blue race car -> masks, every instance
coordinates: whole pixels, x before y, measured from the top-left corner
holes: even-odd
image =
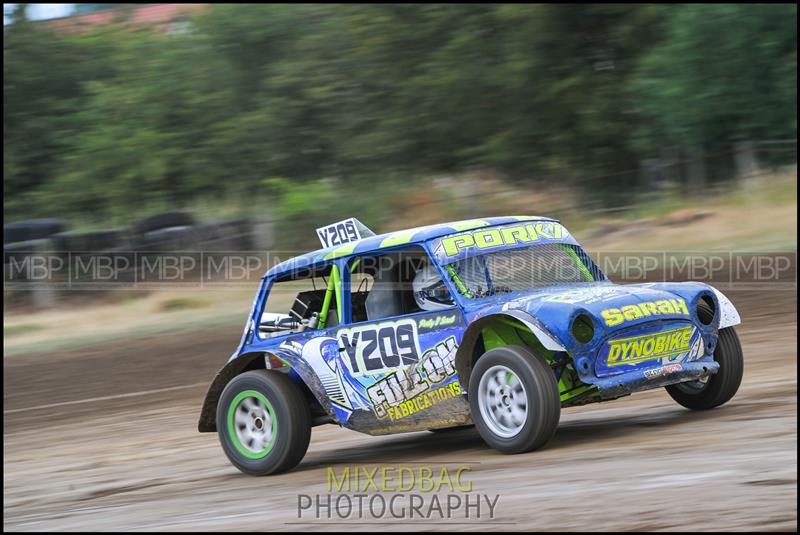
[[[307,451],[312,426],[330,423],[373,435],[474,425],[486,443],[502,453],[522,453],[543,447],[557,431],[561,408],[617,398],[639,391],[662,387],[682,406],[700,411],[718,406],[734,397],[743,376],[743,355],[734,327],[741,319],[729,299],[710,285],[690,282],[619,285],[611,282],[559,221],[542,217],[512,216],[460,221],[376,235],[353,218],[317,230],[324,248],[277,264],[262,279],[239,346],[214,379],[206,396],[199,422],[200,432],[217,432],[227,457],[242,472],[262,476],[296,467]]]

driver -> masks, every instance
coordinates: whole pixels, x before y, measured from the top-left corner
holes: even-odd
[[[415,300],[418,306],[423,310],[429,311],[450,308],[455,304],[453,298],[444,282],[434,266],[428,265],[417,272],[413,281],[413,291]]]

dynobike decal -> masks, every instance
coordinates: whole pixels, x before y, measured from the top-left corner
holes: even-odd
[[[677,321],[663,325],[661,329],[653,332],[649,327],[636,330],[620,337],[607,340],[601,347],[595,362],[595,370],[598,377],[629,372],[638,368],[642,370],[668,365],[694,361],[704,357],[705,353],[704,340],[698,328],[686,322]]]
[[[373,405],[374,412],[379,419],[388,418],[394,421],[417,413],[445,400],[460,396],[462,392],[458,381],[453,381],[447,385],[435,389],[431,388],[455,375],[454,359],[457,348],[456,339],[451,336],[425,353],[420,363],[416,366],[406,368],[391,374],[367,388],[367,393]]]
[[[690,350],[692,337],[695,329],[692,325],[659,332],[626,338],[613,339],[608,341],[608,347],[607,362],[608,366],[617,366],[670,357],[686,353]]]

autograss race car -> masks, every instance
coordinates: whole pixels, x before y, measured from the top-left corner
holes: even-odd
[[[619,285],[611,282],[559,221],[543,217],[511,216],[453,222],[376,235],[354,218],[317,230],[324,248],[275,265],[263,276],[238,348],[213,380],[202,407],[198,430],[218,433],[224,452],[235,466],[247,474],[264,475],[285,471],[297,465],[306,453],[312,426],[330,423],[372,435],[425,430],[440,430],[474,424],[483,441],[501,453],[523,453],[543,447],[557,431],[561,408],[623,397],[634,392],[664,387],[673,399],[688,409],[705,410],[726,403],[737,392],[743,373],[743,353],[734,327],[741,319],[729,299],[710,285],[693,282]]]

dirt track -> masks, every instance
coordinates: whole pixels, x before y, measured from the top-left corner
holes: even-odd
[[[298,468],[288,474],[266,478],[245,477],[228,463],[214,435],[196,433],[197,416],[207,384],[238,342],[239,328],[134,340],[125,345],[4,358],[4,530],[206,530],[333,529],[366,530],[419,527],[457,529],[561,530],[722,529],[797,530],[797,357],[796,296],[789,290],[761,294],[731,293],[745,321],[740,330],[746,361],[744,382],[737,396],[722,408],[695,414],[676,405],[662,389],[611,402],[565,410],[555,440],[544,450],[520,456],[505,456],[488,449],[472,429],[445,434],[415,433],[385,437],[369,437],[330,426],[315,427],[308,455]],[[434,470],[468,465],[474,493],[500,495],[493,518],[468,521],[461,512],[448,521],[393,521],[353,517],[345,523],[335,518],[316,520],[308,513],[298,519],[298,494],[326,494],[326,469],[366,464],[417,467],[423,462]]]

